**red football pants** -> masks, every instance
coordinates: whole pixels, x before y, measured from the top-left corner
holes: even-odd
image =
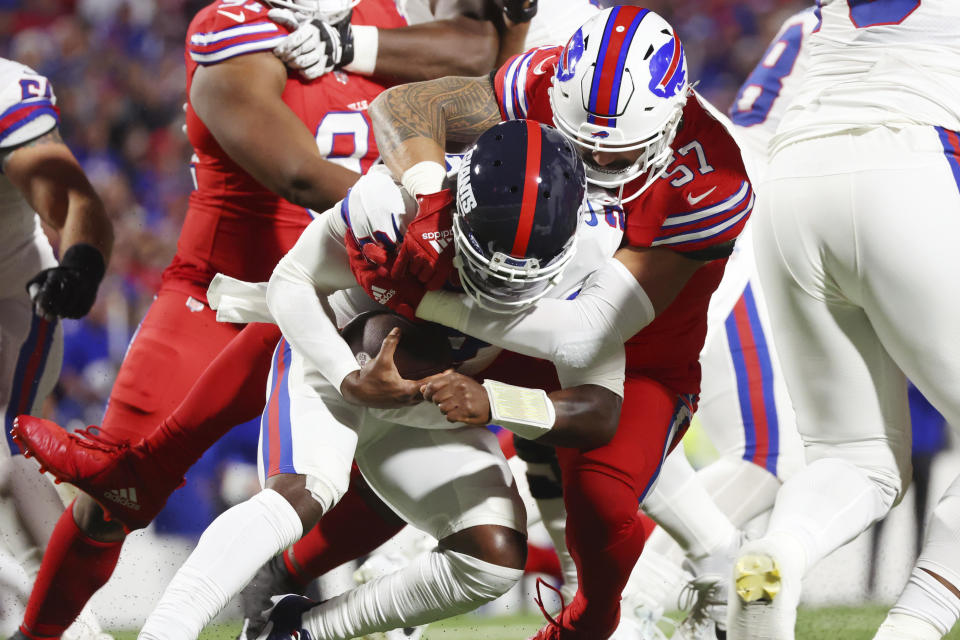
[[[634,565],[642,550],[645,538],[644,528],[638,512],[638,504],[650,489],[667,454],[681,438],[689,423],[694,400],[691,396],[680,396],[652,379],[628,377],[625,382],[625,395],[617,431],[612,441],[605,446],[590,450],[558,448],[567,516],[566,542],[578,569],[579,590],[563,619],[564,625],[583,633],[583,637],[606,638],[617,627],[621,594]]]
[[[151,433],[181,402],[194,385],[197,379],[220,352],[241,330],[244,326],[217,322],[214,310],[183,293],[161,288],[140,325],[127,351],[111,393],[101,429],[113,436],[135,442]]]

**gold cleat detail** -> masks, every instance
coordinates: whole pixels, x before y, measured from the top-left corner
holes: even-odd
[[[738,595],[744,603],[749,603],[759,601],[771,602],[781,590],[781,578],[778,566],[770,556],[765,554],[748,554],[738,559],[736,566],[735,586]]]

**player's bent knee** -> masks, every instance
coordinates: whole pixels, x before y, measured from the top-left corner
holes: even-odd
[[[450,578],[466,601],[478,606],[495,599],[509,591],[523,576],[523,569],[508,567],[482,560],[466,554],[450,550],[440,550],[448,565]]]
[[[293,507],[301,521],[303,527],[303,531],[307,531],[317,524],[324,513],[328,512],[339,500],[346,491],[346,482],[341,490],[336,484],[316,477],[299,474],[277,474],[267,479],[264,487],[276,492]]]
[[[827,464],[839,465],[839,470],[854,468],[873,483],[878,492],[878,497],[887,510],[899,503],[908,488],[912,471],[909,456],[899,462],[889,446],[884,441],[879,442],[835,443],[824,444],[820,443],[807,447],[807,466]]]
[[[438,545],[440,549],[455,551],[492,564],[513,569],[523,569],[526,563],[527,539],[525,534],[509,527],[497,525],[479,525],[459,531],[439,541]]]

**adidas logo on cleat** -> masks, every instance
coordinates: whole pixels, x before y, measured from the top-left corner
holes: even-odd
[[[137,500],[136,489],[132,487],[127,489],[115,489],[104,492],[103,497],[132,510],[139,510],[141,507]]]

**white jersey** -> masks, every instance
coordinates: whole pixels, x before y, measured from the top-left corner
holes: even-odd
[[[787,111],[772,145],[774,150],[796,141],[872,125],[907,124],[938,126],[953,130],[960,129],[960,88],[957,81],[960,64],[960,4],[954,0],[877,0],[870,2],[851,0],[821,0],[817,12],[822,22],[808,40],[808,68],[798,92]]]
[[[820,22],[813,6],[790,16],[782,25],[754,69],[744,82],[732,104],[729,113],[733,126],[731,132],[741,149],[746,168],[753,184],[761,184],[768,157],[768,146],[788,107],[796,95],[804,77],[808,62],[808,52],[807,39]]]
[[[4,175],[0,174],[0,246],[4,246],[0,258],[0,293],[4,298],[20,293],[28,279],[41,270],[55,264],[53,254],[43,233],[39,219],[19,191]],[[13,61],[0,58],[0,159],[4,152],[47,133],[57,127],[58,119],[53,92],[48,80],[28,67]]]

